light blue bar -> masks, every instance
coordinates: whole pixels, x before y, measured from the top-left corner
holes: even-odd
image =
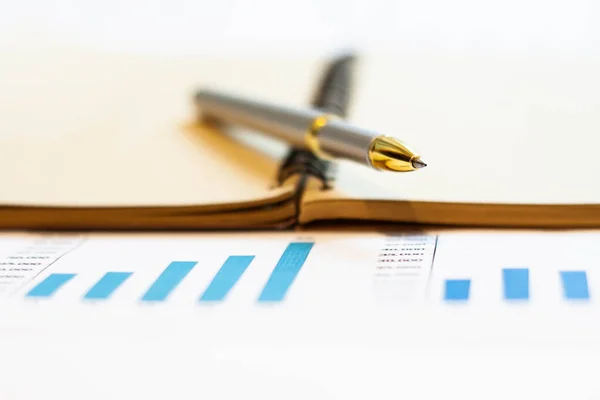
[[[88,291],[84,297],[85,299],[102,300],[109,298],[112,293],[126,280],[133,274],[130,272],[108,272]]]
[[[255,256],[230,256],[222,266],[200,298],[200,302],[217,301],[223,301],[227,295],[247,268]]]
[[[258,299],[259,302],[278,302],[283,300],[289,288],[293,282],[304,263],[314,244],[311,242],[293,242],[288,245],[271,274]]]
[[[529,300],[529,270],[526,268],[507,268],[503,270],[504,299],[509,300]]]
[[[76,276],[76,274],[53,273],[29,291],[26,295],[26,297],[49,297],[51,296],[66,283]]]
[[[571,300],[589,300],[590,296],[588,286],[586,272],[584,271],[561,271],[560,273],[563,289],[563,294],[566,299]]]
[[[164,301],[169,295],[179,284],[197,263],[195,262],[187,262],[177,261],[171,263],[156,280],[143,296],[141,300],[144,301]]]
[[[452,280],[450,279],[445,281],[445,288],[444,299],[447,301],[465,301],[469,299],[470,289],[471,280]]]

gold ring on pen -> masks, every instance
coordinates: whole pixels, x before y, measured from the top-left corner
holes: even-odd
[[[328,115],[322,115],[315,118],[307,131],[305,135],[305,141],[306,145],[310,151],[320,158],[326,159],[330,159],[331,157],[321,150],[318,138],[318,134],[321,129],[326,126],[328,122],[332,117]]]

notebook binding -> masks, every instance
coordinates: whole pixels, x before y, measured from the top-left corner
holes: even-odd
[[[323,190],[331,189],[331,183],[334,179],[334,172],[333,174],[334,165],[332,162],[320,159],[311,152],[303,149],[291,149],[288,153],[281,165],[278,172],[277,182],[280,187],[287,180],[293,176],[297,175],[301,175],[306,177],[311,176],[321,181]]]

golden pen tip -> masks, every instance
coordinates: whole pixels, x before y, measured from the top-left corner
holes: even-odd
[[[418,158],[414,159],[413,159],[411,163],[414,168],[417,169],[423,168],[427,166],[427,164],[420,159]]]

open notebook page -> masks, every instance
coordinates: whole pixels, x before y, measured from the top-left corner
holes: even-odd
[[[600,169],[597,157],[600,127],[600,59],[571,54],[556,54],[552,56],[537,54],[429,54],[407,53],[393,57],[366,57],[358,64],[357,87],[350,119],[359,125],[375,129],[405,141],[420,153],[429,166],[421,171],[404,174],[381,173],[361,166],[343,162],[339,165],[335,191],[311,191],[305,198],[305,205],[319,203],[356,200],[424,201],[454,203],[545,204],[600,204],[600,187],[597,183]]]
[[[253,93],[261,90],[271,97],[284,96],[291,102],[305,102],[318,69],[315,62],[303,67],[293,60],[269,61],[262,60],[189,57],[176,58],[95,53],[76,49],[50,49],[4,53],[0,67],[0,107],[3,116],[0,120],[0,205],[13,205],[94,207],[99,206],[165,206],[234,204],[271,201],[291,195],[291,188],[271,189],[282,154],[267,154],[247,147],[216,130],[206,126],[189,129],[194,113],[191,102],[193,91],[206,84]],[[299,84],[287,87],[281,83],[289,81],[284,71],[290,65],[296,65],[293,75]],[[269,91],[261,87],[269,82]]]

